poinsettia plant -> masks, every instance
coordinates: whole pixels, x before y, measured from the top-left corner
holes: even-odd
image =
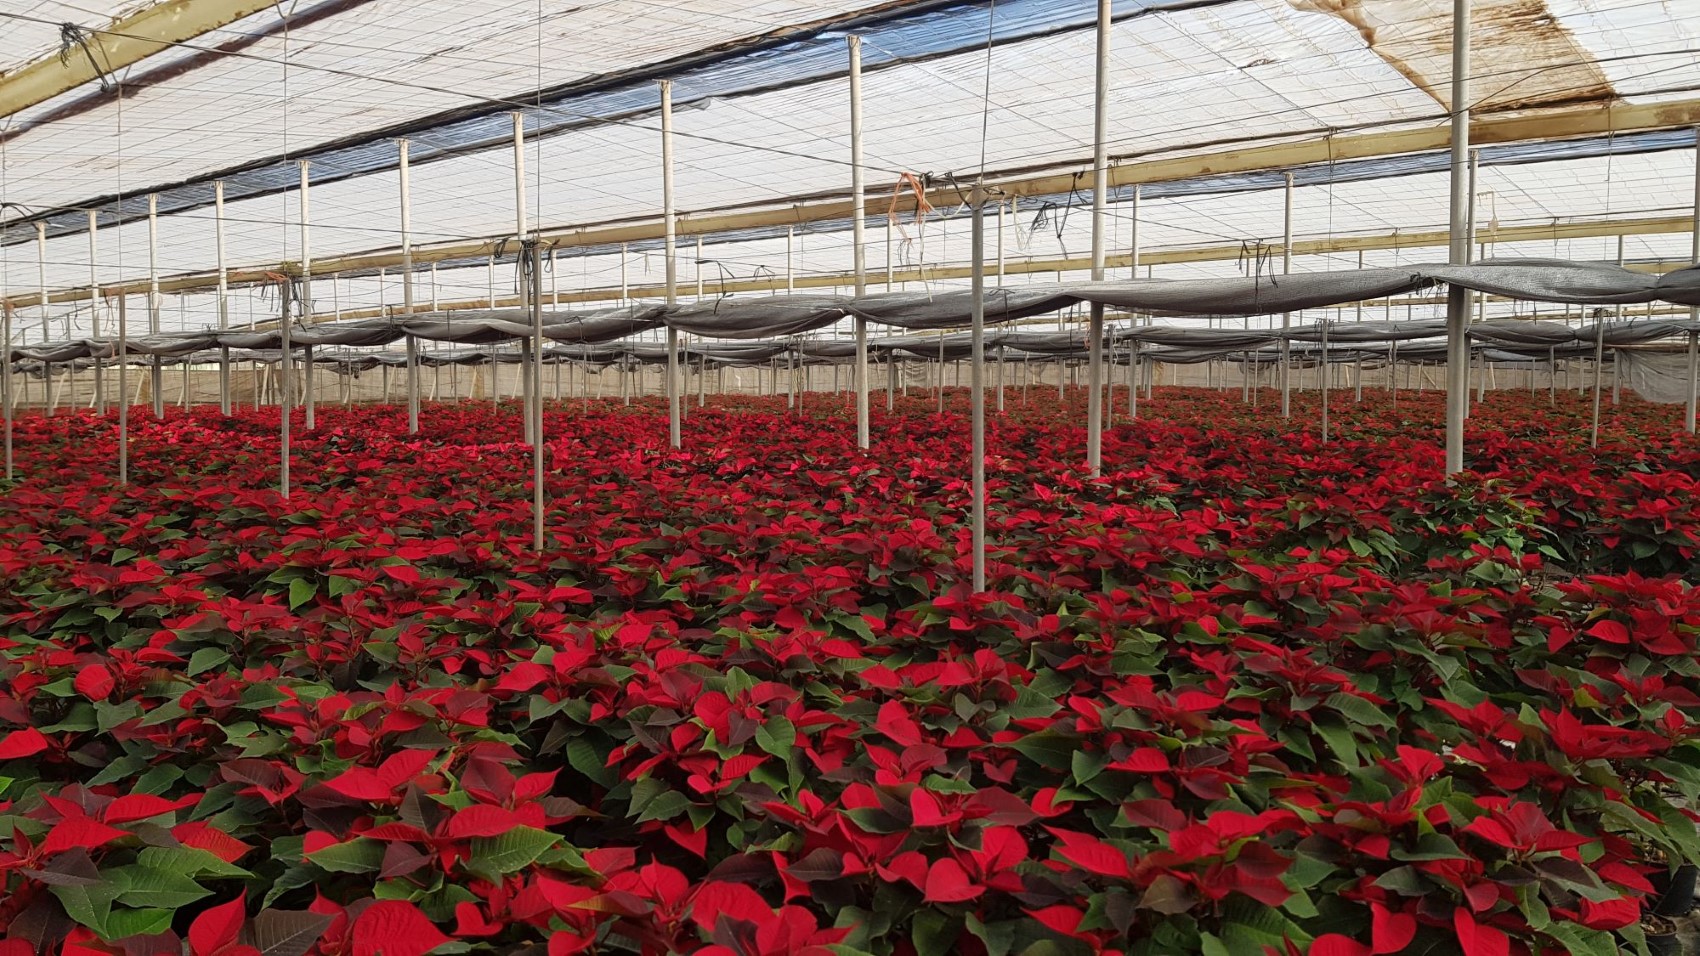
[[[0,502],[0,955],[423,956],[427,953],[1003,954],[1602,954],[1642,945],[1641,912],[1660,868],[1700,861],[1700,596],[1695,590],[1700,453],[1669,410],[1632,401],[1610,408],[1599,449],[1587,448],[1587,403],[1565,395],[1534,417],[1518,395],[1494,396],[1471,412],[1471,473],[1443,478],[1437,395],[1334,396],[1332,442],[1296,430],[1317,397],[1303,392],[1290,421],[1242,404],[1238,392],[1162,390],[1106,433],[1102,480],[1081,468],[1083,394],[1014,396],[990,425],[989,590],[968,588],[964,395],[906,398],[874,416],[874,448],[856,449],[847,396],[812,396],[798,415],[771,398],[727,397],[691,413],[683,451],[669,449],[662,405],[562,402],[546,415],[548,548],[529,550],[530,461],[516,408],[479,403],[427,406],[418,437],[393,408],[320,409],[316,431],[296,430],[293,494],[274,492],[276,410],[133,415],[131,485],[111,481],[112,420],[84,413],[19,419],[20,471]]]

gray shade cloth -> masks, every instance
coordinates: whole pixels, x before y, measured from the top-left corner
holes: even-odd
[[[750,339],[800,334],[832,325],[848,314],[847,299],[834,296],[784,295],[750,299],[731,298],[673,308],[666,316],[666,326],[693,334],[738,339]]]
[[[1652,402],[1668,404],[1686,403],[1689,393],[1688,356],[1682,353],[1625,351],[1617,357],[1626,383],[1641,397]]]
[[[1065,289],[1079,300],[1141,312],[1162,312],[1202,315],[1252,315],[1281,313],[1376,298],[1413,291],[1432,283],[1429,279],[1409,269],[1372,269],[1336,272],[1186,280],[1137,279],[1069,285]]]
[[[957,290],[937,293],[882,293],[854,298],[847,303],[850,313],[879,324],[911,329],[959,329],[970,325],[972,320],[973,298],[971,291]],[[1079,299],[1059,287],[1009,289],[986,289],[984,301],[984,323],[992,325],[1057,311],[1075,303]]]
[[[1474,323],[1468,327],[1468,334],[1475,340],[1499,346],[1536,346],[1567,345],[1576,341],[1576,334],[1573,328],[1562,323],[1543,321],[1501,321]]]
[[[1359,322],[1332,322],[1294,327],[1286,331],[1286,337],[1294,341],[1321,341],[1325,328],[1330,347],[1339,346],[1407,341],[1446,335],[1445,320],[1414,320],[1405,322],[1381,321]]]
[[[1429,278],[1486,293],[1524,300],[1573,304],[1626,304],[1652,302],[1657,298],[1658,277],[1632,272],[1613,264],[1549,259],[1516,259],[1512,260],[1487,260],[1471,265],[1424,265],[1413,267]]]

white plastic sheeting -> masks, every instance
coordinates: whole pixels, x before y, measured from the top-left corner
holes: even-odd
[[[27,129],[91,92],[86,88],[16,116],[0,169],[6,199],[40,210],[122,190],[128,195],[260,158],[309,154],[318,145],[463,105],[648,64],[874,4],[849,2],[688,0],[663,4],[608,0],[561,9],[548,4],[540,33],[534,0],[493,0],[476,11],[441,0],[374,0],[283,33],[274,10],[208,36],[208,43],[246,37],[244,51],[134,91],[121,108],[109,101]],[[1443,112],[1422,57],[1389,54],[1418,42],[1437,47],[1434,0],[1375,3],[1375,30],[1343,0],[1294,5],[1280,0],[1228,0],[1124,16],[1112,31],[1111,155],[1178,154],[1236,142],[1313,139],[1319,132],[1433,123]],[[864,81],[869,192],[889,190],[899,170],[1076,169],[1091,150],[1092,31],[1074,28],[1004,43],[870,69]],[[845,190],[849,91],[842,75],[792,85],[777,67],[770,86],[677,112],[677,188],[681,210],[707,210]],[[1691,149],[1482,168],[1477,194],[1479,235],[1491,244],[1501,228],[1683,213],[1695,172]],[[527,148],[532,222],[556,227],[652,217],[660,205],[659,135],[654,114],[642,113],[546,137]],[[1700,7],[1638,0],[1550,0],[1533,26],[1562,35],[1575,59],[1635,99],[1670,99],[1700,80],[1691,50],[1700,31]],[[511,152],[498,142],[413,168],[413,237],[419,245],[513,230]],[[1446,175],[1427,173],[1296,189],[1294,232],[1299,241],[1442,229],[1446,222]],[[1138,221],[1145,254],[1241,243],[1268,254],[1282,235],[1282,193],[1267,189],[1145,200]],[[787,271],[783,237],[707,243],[699,265],[688,237],[681,245],[681,294],[694,297],[699,271],[710,299],[719,278],[846,275],[852,255],[848,232],[799,232]],[[393,170],[314,186],[314,258],[395,246],[399,240],[398,183]],[[289,191],[229,203],[227,247],[231,266],[266,266],[299,258],[296,195]],[[1480,57],[1477,85],[1534,100],[1580,84],[1534,41],[1519,60],[1514,11],[1495,3],[1493,55]],[[1090,236],[1083,196],[1056,207],[1020,206],[1005,224],[1004,260],[1014,274],[1031,261],[1084,256]],[[549,281],[567,292],[657,284],[661,257],[652,250],[563,255]],[[160,218],[160,272],[205,272],[214,262],[212,210],[208,206]],[[93,276],[102,285],[146,276],[146,229],[99,229]],[[914,243],[896,243],[894,263],[961,267],[968,259],[966,222],[935,219]],[[415,298],[478,299],[512,290],[512,265],[499,265],[495,284],[477,267],[445,268],[428,292],[421,272]],[[47,242],[47,287],[84,287],[90,273],[88,237],[65,234]],[[345,287],[349,311],[400,302],[395,274],[314,285],[321,310]],[[39,285],[34,243],[0,247],[0,285],[12,295]],[[200,294],[167,301],[162,328],[202,328],[216,323],[216,302]],[[1159,276],[1233,276],[1236,262],[1161,264]],[[1125,252],[1133,241],[1131,208],[1111,204],[1110,252]],[[1436,258],[1436,248],[1368,252],[1364,265],[1402,265]],[[1625,251],[1629,259],[1671,258],[1680,243],[1636,236]],[[198,51],[178,49],[131,70],[132,78],[190,61]],[[1295,261],[1297,272],[1357,267],[1351,253]],[[885,268],[884,236],[871,228],[867,261],[877,289]],[[1610,240],[1597,252],[1555,247],[1527,253],[1612,259]],[[231,321],[241,323],[253,296],[238,292]],[[889,291],[959,288],[946,279]],[[71,325],[92,332],[86,304]],[[28,329],[45,317],[32,308],[19,321]]]

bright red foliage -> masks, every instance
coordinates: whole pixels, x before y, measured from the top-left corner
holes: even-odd
[[[1104,480],[1083,473],[1079,405],[1019,404],[991,420],[991,591],[969,594],[963,420],[916,399],[874,419],[875,449],[857,452],[842,402],[815,395],[807,418],[750,398],[690,412],[685,452],[669,452],[657,408],[575,403],[550,412],[549,550],[528,551],[529,462],[514,408],[430,407],[414,439],[393,409],[321,409],[316,433],[297,432],[294,495],[274,493],[276,414],[136,416],[132,487],[112,484],[110,424],[81,415],[18,422],[21,474],[0,505],[0,955],[419,956],[434,951],[770,954],[1107,953],[1520,954],[1605,950],[1634,935],[1655,868],[1700,857],[1691,806],[1700,804],[1700,594],[1689,585],[1700,549],[1700,451],[1652,406],[1617,408],[1597,453],[1585,449],[1584,404],[1567,396],[1532,415],[1524,395],[1500,394],[1471,413],[1474,473],[1450,483],[1439,476],[1436,395],[1335,402],[1336,441],[1326,446],[1224,393],[1172,391],[1106,435]]]

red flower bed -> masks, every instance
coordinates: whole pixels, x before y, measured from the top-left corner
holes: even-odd
[[[575,405],[550,412],[549,552],[528,552],[529,465],[516,408],[429,407],[413,440],[394,409],[320,409],[318,431],[297,437],[293,497],[275,494],[276,412],[136,417],[131,488],[114,487],[111,424],[80,416],[19,422],[20,475],[0,503],[0,953],[415,956],[429,952],[842,953],[1606,953],[1639,938],[1642,901],[1667,866],[1700,858],[1692,805],[1700,795],[1700,594],[1689,586],[1700,545],[1696,452],[1667,409],[1627,404],[1588,452],[1585,403],[1498,395],[1472,417],[1473,474],[1453,484],[1439,477],[1436,394],[1334,406],[1336,441],[1326,447],[1224,392],[1166,392],[1106,436],[1104,481],[1080,470],[1081,415],[1036,392],[990,423],[990,594],[966,590],[966,429],[919,396],[874,419],[875,449],[858,453],[842,402],[813,395],[807,417],[784,417],[768,399],[691,410],[684,453],[668,452],[657,406]]]

